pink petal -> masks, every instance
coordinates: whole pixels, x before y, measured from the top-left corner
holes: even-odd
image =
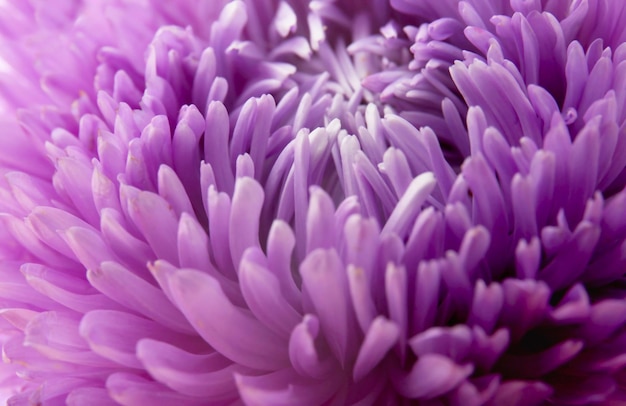
[[[280,291],[280,286],[277,277],[265,267],[258,264],[247,258],[253,247],[245,252],[239,270],[239,280],[244,297],[253,314],[263,323],[279,335],[287,337],[291,334],[292,329],[297,325],[301,317],[289,304],[283,297]]]
[[[154,252],[158,257],[174,263],[179,258],[176,249],[177,245],[175,239],[177,234],[178,224],[178,220],[174,212],[167,202],[162,198],[154,193],[142,191],[138,193],[136,197],[129,200],[129,214],[132,220],[142,233],[144,237]],[[156,217],[160,221],[153,221]]]
[[[269,330],[259,322],[241,309],[236,307],[228,300],[218,282],[210,276],[196,271],[186,270],[181,270],[169,276],[168,284],[174,301],[197,331],[209,344],[226,357],[242,365],[263,370],[274,370],[284,366],[288,363],[287,352],[287,342]]]
[[[106,386],[110,397],[120,404],[125,406],[146,405],[165,405],[198,406],[204,405],[207,403],[201,399],[189,397],[172,391],[160,384],[134,374],[121,372],[110,375],[106,382]],[[224,405],[224,403],[216,403],[216,406]]]
[[[141,364],[135,354],[136,344],[141,338],[152,338],[156,340],[178,344],[182,348],[187,348],[191,350],[197,350],[205,346],[201,341],[189,336],[176,333],[152,321],[123,312],[104,310],[97,310],[88,313],[82,318],[79,328],[80,334],[87,342],[89,346],[94,353],[127,367],[136,368],[142,368]]]
[[[126,307],[143,315],[163,325],[180,332],[190,333],[195,332],[181,313],[168,300],[161,290],[131,272],[120,264],[110,261],[105,261],[99,268],[88,270],[87,277],[92,286],[112,299]]]
[[[213,402],[236,398],[237,392],[233,375],[236,372],[251,372],[245,368],[232,363],[227,359],[216,353],[204,355],[189,353],[169,344],[148,339],[137,342],[137,356],[151,376],[158,381],[180,393],[196,397],[200,397],[207,402]]]

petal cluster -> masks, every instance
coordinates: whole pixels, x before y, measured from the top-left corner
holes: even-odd
[[[381,404],[464,405],[620,404],[626,400],[626,44],[626,5],[611,0],[464,0],[342,0],[126,1],[110,0],[46,2],[10,0],[0,5],[0,222],[0,340],[4,362],[0,368],[0,388],[9,405],[238,405],[377,405]]]

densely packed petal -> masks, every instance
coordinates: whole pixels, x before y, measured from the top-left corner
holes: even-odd
[[[4,364],[0,369],[1,396],[11,405],[208,405],[376,405],[380,404],[463,405],[621,404],[626,398],[626,133],[626,5],[616,1],[353,0],[187,0],[171,4],[148,0],[112,0],[47,2],[10,0],[0,5],[0,222],[0,339]]]

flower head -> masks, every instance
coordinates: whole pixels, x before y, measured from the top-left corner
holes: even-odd
[[[626,298],[624,279],[626,232],[626,158],[624,140],[624,5],[608,1],[366,1],[218,1],[161,2],[100,0],[91,2],[68,1],[57,8],[36,1],[3,3],[1,92],[0,209],[2,223],[0,251],[0,335],[5,363],[0,374],[10,404],[263,404],[451,404],[460,405],[605,404],[625,398]]]

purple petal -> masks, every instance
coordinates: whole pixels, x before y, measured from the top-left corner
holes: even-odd
[[[428,354],[438,354],[443,355],[456,362],[463,362],[471,349],[472,339],[472,331],[466,326],[460,325],[449,328],[443,328],[433,327],[415,336],[410,339],[410,345],[414,353],[419,357]]]
[[[88,387],[81,387],[70,392],[65,401],[68,406],[78,406],[86,404],[97,406],[113,406],[117,404],[110,398],[106,389],[102,388]]]
[[[108,261],[102,263],[100,267],[88,271],[87,277],[91,285],[110,298],[128,308],[177,331],[189,333],[194,331],[184,318],[180,311],[172,305],[158,288],[136,275],[118,263]]]
[[[258,238],[259,230],[259,219],[261,212],[264,199],[264,195],[263,188],[252,178],[245,177],[237,179],[231,205],[229,223],[229,244],[233,265],[238,268],[244,251],[249,248],[257,248],[260,246]]]
[[[296,310],[292,308],[289,304],[283,297],[281,293],[278,279],[266,268],[254,262],[248,258],[254,249],[250,248],[244,254],[239,269],[239,280],[244,297],[253,314],[264,324],[278,334],[282,336],[289,336],[294,327],[298,324],[301,317]]]
[[[176,343],[191,350],[197,350],[201,345],[200,341],[181,334],[175,333],[165,327],[146,319],[123,312],[104,310],[97,310],[88,313],[81,319],[79,330],[81,335],[86,341],[93,352],[105,358],[125,366],[133,368],[141,368],[141,364],[137,358],[135,352],[136,343],[142,338],[151,338],[162,341]]]
[[[510,381],[501,384],[491,402],[489,403],[493,405],[530,406],[538,406],[544,404],[544,402],[552,393],[552,389],[547,385],[541,382],[525,381]]]
[[[407,233],[410,226],[416,218],[421,206],[433,189],[435,185],[435,180],[432,174],[426,173],[420,175],[414,179],[400,199],[383,228],[381,234],[394,233],[402,237]]]
[[[379,316],[371,323],[357,357],[353,372],[353,378],[355,382],[360,381],[380,363],[387,353],[396,343],[401,333],[396,324],[380,316]]]
[[[140,230],[157,257],[173,262],[177,261],[178,257],[175,238],[177,234],[178,224],[177,218],[171,206],[162,197],[150,192],[139,192],[136,197],[129,199],[129,213],[130,217],[134,223]],[[158,222],[153,221],[154,218],[159,218]]]
[[[31,264],[24,264],[20,269],[30,286],[47,297],[71,309],[81,312],[85,312],[98,309],[102,309],[121,310],[121,307],[107,296],[97,293],[82,279],[75,278],[47,267],[41,265]]]
[[[295,310],[300,311],[302,306],[301,296],[301,292],[296,286],[291,269],[291,264],[292,252],[295,245],[295,238],[291,229],[287,224],[279,220],[273,222],[269,232],[267,243],[267,258],[270,271],[274,272],[280,284],[281,291],[285,298]]]
[[[173,169],[166,165],[160,165],[158,172],[158,187],[159,195],[169,203],[178,217],[183,213],[194,214],[193,208],[183,185]]]
[[[262,370],[273,370],[285,366],[288,362],[286,350],[287,346],[287,341],[272,332],[242,309],[234,306],[225,295],[218,282],[210,276],[196,271],[186,270],[180,270],[169,276],[167,281],[172,297],[179,308],[201,336],[213,347],[226,357],[242,365]]]
[[[106,382],[106,387],[110,397],[120,404],[126,406],[130,406],[140,404],[174,404],[184,406],[199,406],[206,402],[197,398],[192,398],[172,391],[160,384],[156,383],[138,375],[125,372],[118,372],[109,376]]]
[[[474,296],[468,324],[480,326],[485,332],[492,332],[499,318],[502,308],[504,300],[504,295],[501,287],[498,283],[493,283],[487,286],[482,280],[478,280],[475,285]]]
[[[320,322],[322,333],[325,337],[334,355],[340,362],[344,363],[349,352],[355,350],[348,347],[351,341],[350,336],[351,316],[347,301],[348,288],[340,258],[334,250],[316,250],[307,256],[300,266],[300,272],[303,281],[302,288],[311,304],[310,310],[305,307],[305,311],[316,314]]]
[[[362,331],[365,333],[370,329],[370,326],[377,314],[376,308],[372,297],[371,286],[371,280],[363,269],[353,266],[349,266],[347,270],[350,293],[350,295],[357,320]]]
[[[289,355],[293,367],[300,375],[320,379],[328,376],[332,369],[335,365],[335,361],[329,358],[322,359],[321,355],[315,345],[315,341],[319,333],[319,321],[315,316],[306,314],[299,324],[292,330],[289,343]]]
[[[217,402],[231,399],[236,396],[236,388],[233,374],[239,372],[248,372],[247,368],[239,367],[217,353],[202,355],[189,353],[169,344],[149,339],[145,339],[138,342],[137,347],[137,356],[153,378],[167,386],[183,394],[201,398],[205,401]]]
[[[411,399],[431,399],[444,394],[452,390],[467,378],[474,371],[471,365],[460,366],[456,364],[448,358],[440,355],[432,354],[428,354],[419,358],[410,371],[402,376],[396,377],[393,382],[396,389],[401,395]]]

